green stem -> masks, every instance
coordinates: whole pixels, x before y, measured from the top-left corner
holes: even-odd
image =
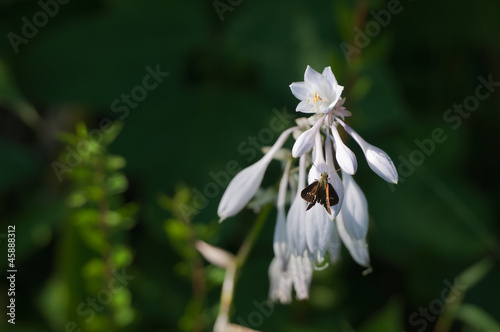
[[[234,259],[234,262],[227,267],[222,288],[219,312],[214,329],[215,332],[225,331],[230,321],[230,309],[231,309],[234,297],[234,292],[239,272],[245,263],[253,247],[272,208],[272,204],[264,206],[257,219],[253,225],[252,228],[248,234]]]
[[[252,228],[247,236],[244,241],[237,254],[236,259],[237,270],[243,266],[247,259],[252,249],[271,210],[272,206],[273,205],[269,204],[264,206]]]

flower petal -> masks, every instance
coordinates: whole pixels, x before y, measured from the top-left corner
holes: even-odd
[[[342,181],[337,173],[333,159],[332,146],[332,142],[331,142],[329,133],[327,131],[327,137],[325,141],[326,161],[328,170],[329,178],[329,182],[333,187],[337,194],[339,198],[339,203],[331,208],[332,212],[329,219],[333,220],[338,214],[341,209],[343,203],[344,195],[344,189]]]
[[[312,88],[310,84],[305,82],[294,82],[289,86],[293,95],[298,99],[302,101],[307,101],[308,97],[308,96],[311,92]]]
[[[293,283],[296,294],[297,299],[301,300],[308,299],[309,295],[309,288],[312,278],[312,265],[306,252],[301,256],[291,255],[290,259],[289,268],[290,272],[292,276]]]
[[[269,163],[266,160],[262,159],[256,163],[242,170],[232,179],[222,197],[218,209],[218,215],[220,218],[220,222],[227,218],[235,215],[245,207],[257,191],[262,181],[266,169]]]
[[[285,203],[286,193],[288,181],[288,174],[290,170],[291,164],[291,160],[289,160],[285,167],[284,173],[280,182],[278,195],[277,208],[278,211],[277,216],[277,220],[274,233],[273,247],[275,256],[281,265],[282,271],[286,270],[288,260],[289,252],[287,237],[287,231],[285,217]]]
[[[314,108],[310,107],[307,102],[308,101],[302,101],[297,105],[296,110],[296,112],[309,113],[315,113],[315,112]]]
[[[270,282],[269,299],[272,301],[279,301],[283,304],[287,304],[291,303],[292,299],[292,279],[290,275],[289,271],[282,271],[281,264],[277,258],[274,258],[271,263],[268,271]]]
[[[305,215],[307,202],[300,197],[300,190],[299,190],[288,212],[286,225],[287,229],[288,245],[291,254],[302,255],[307,250],[306,237],[304,236],[305,232]],[[306,160],[305,156],[301,156],[299,162],[299,176],[298,187],[302,189],[305,185]]]
[[[345,225],[345,221],[343,217],[343,212],[341,211],[337,217],[337,226],[338,232],[342,241],[355,261],[359,264],[366,267],[370,267],[370,261],[368,249],[368,246],[365,239],[353,239],[349,234],[346,229]]]
[[[330,257],[330,263],[334,263],[338,261],[340,256],[340,241],[337,227],[332,227],[332,230],[330,234],[330,237],[327,250],[328,250]]]
[[[360,240],[365,238],[368,230],[369,221],[367,199],[360,188],[351,176],[343,172],[342,175],[344,187],[344,199],[341,211],[345,228],[348,233],[353,239]]]
[[[324,121],[325,117],[326,116],[322,116],[314,125],[314,126],[301,134],[297,139],[292,149],[292,155],[294,158],[298,158],[311,149],[314,143],[315,135],[319,130]]]
[[[323,148],[319,131],[315,135],[315,143],[313,149],[313,158],[314,162],[312,167],[310,169],[308,175],[308,185],[315,181],[320,179],[323,172],[329,172],[323,155]]]
[[[352,175],[356,173],[357,167],[357,162],[356,158],[354,154],[343,142],[341,138],[335,125],[331,125],[331,131],[333,136],[333,140],[335,144],[336,158],[337,161],[342,170],[347,173]]]
[[[305,72],[304,76],[304,80],[306,84],[307,83],[317,86],[319,86],[323,78],[322,74],[321,74],[308,65]]]
[[[235,265],[235,256],[228,252],[220,248],[211,245],[201,240],[196,240],[195,245],[196,249],[202,254],[204,258],[212,264],[219,267],[223,268],[227,268],[231,265]]]
[[[370,168],[378,175],[387,182],[397,184],[398,182],[398,174],[396,169],[392,161],[388,155],[382,150],[370,144],[366,149],[363,149],[365,153],[366,158]]]
[[[339,84],[338,83],[332,71],[330,66],[326,67],[325,67],[322,73],[322,76],[326,78],[328,82],[331,86],[335,86]]]
[[[359,144],[362,149],[364,153],[369,166],[373,171],[383,179],[388,182],[397,184],[398,180],[398,174],[396,169],[390,157],[382,150],[368,143],[356,132],[349,126],[343,122],[339,121],[345,129],[354,140]]]
[[[276,152],[281,148],[292,131],[298,127],[292,127],[283,132],[268,153],[257,162],[241,171],[232,179],[222,197],[218,207],[218,214],[220,218],[220,222],[227,218],[235,215],[245,207],[257,191],[262,181],[266,169]]]
[[[328,248],[328,247],[333,226],[333,223],[328,216],[323,206],[319,204],[317,204],[305,213],[305,233],[308,249],[312,256],[314,262],[321,264],[324,258],[324,254]]]

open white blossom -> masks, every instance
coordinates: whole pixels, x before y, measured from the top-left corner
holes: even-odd
[[[273,146],[266,153],[262,159],[238,173],[230,183],[222,197],[218,210],[221,221],[236,214],[243,209],[257,192],[267,167],[273,158],[281,161],[284,166],[277,199],[277,217],[273,245],[275,257],[272,261],[268,271],[271,283],[269,294],[271,300],[290,304],[292,296],[292,285],[298,300],[307,299],[309,295],[309,288],[314,270],[320,269],[338,261],[342,241],[356,263],[371,270],[367,241],[369,219],[367,199],[361,189],[354,180],[353,176],[357,170],[357,158],[341,137],[346,133],[356,141],[363,151],[369,167],[384,180],[391,183],[398,183],[398,174],[392,161],[384,151],[368,143],[344,121],[353,114],[344,108],[345,98],[341,98],[344,87],[339,85],[330,67],[326,67],[321,74],[308,66],[305,71],[304,82],[296,82],[289,85],[293,95],[300,100],[295,111],[309,114],[309,118],[297,118],[297,126],[284,131]],[[328,208],[318,201],[309,210],[308,203],[301,196],[302,189],[320,179],[329,184],[338,196],[338,203]],[[295,141],[291,151],[278,155],[292,131]],[[299,158],[298,170],[292,167],[293,158]],[[287,197],[290,198],[288,213],[286,213]],[[337,172],[339,166],[341,171],[341,177]],[[343,128],[344,134],[339,131]]]
[[[339,100],[344,87],[339,85],[330,67],[325,68],[321,75],[309,66],[307,66],[304,76],[304,82],[295,82],[290,85],[290,88],[295,97],[301,101],[297,107],[297,112],[312,113],[326,113],[332,110],[336,105]]]

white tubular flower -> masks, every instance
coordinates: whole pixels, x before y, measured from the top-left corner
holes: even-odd
[[[331,131],[333,136],[333,140],[335,144],[336,155],[336,159],[338,163],[342,170],[348,174],[353,175],[356,173],[357,167],[357,161],[356,157],[352,151],[344,144],[341,138],[335,125],[331,124]]]
[[[330,140],[329,132],[327,131],[326,135],[325,144],[325,148],[327,164],[328,168],[329,180],[336,192],[339,198],[339,203],[331,208],[333,213],[330,215],[330,219],[333,221],[340,211],[343,204],[344,194],[344,189],[342,181],[338,175],[335,166],[333,159],[332,147],[332,143]]]
[[[309,295],[309,288],[312,278],[312,265],[309,259],[307,251],[302,255],[290,255],[289,270],[291,274],[294,287],[296,294],[296,299],[301,300],[308,299]]]
[[[294,158],[298,158],[311,149],[314,143],[314,139],[318,132],[325,119],[325,116],[323,116],[315,123],[313,127],[302,133],[297,139],[292,149],[292,155]]]
[[[277,206],[277,221],[275,227],[274,238],[273,243],[273,247],[275,258],[281,267],[281,271],[285,271],[287,266],[289,254],[287,235],[286,221],[285,212],[285,205],[286,193],[288,181],[288,174],[290,170],[291,164],[291,160],[289,160],[285,167],[284,173],[280,182],[278,195]]]
[[[296,129],[296,127],[292,127],[282,133],[271,149],[257,162],[241,171],[232,179],[222,197],[218,209],[218,215],[220,218],[220,222],[227,218],[235,215],[245,207],[257,191],[262,181],[266,169],[276,152],[281,148],[292,131]]]
[[[352,238],[359,239],[365,239],[368,229],[369,218],[368,213],[368,206],[365,195],[351,176],[343,172],[342,172],[344,188],[344,200],[341,212],[343,218],[345,222],[345,226],[347,231]]]
[[[220,248],[211,245],[203,241],[199,240],[195,242],[196,249],[202,254],[204,258],[214,265],[223,268],[227,268],[230,266],[235,264],[235,257],[230,253]]]
[[[268,270],[270,282],[269,299],[273,301],[278,301],[283,304],[287,304],[291,303],[292,297],[292,279],[288,271],[283,271],[281,266],[281,262],[275,257],[271,262]]]
[[[330,219],[322,206],[316,203],[305,215],[305,233],[308,249],[311,254],[311,258],[315,263],[320,264],[323,262],[325,253],[330,243],[330,237],[333,230],[333,223]]]
[[[324,255],[328,247],[330,240],[330,235],[333,229],[333,223],[325,212],[324,207],[319,204],[317,204],[305,213],[305,232],[308,249],[312,256],[312,260],[318,264],[322,263],[324,259]],[[322,172],[328,172],[328,168],[323,157],[321,135],[318,133],[315,140],[314,153],[315,158],[314,163],[315,167],[311,167],[309,172],[308,181],[309,184],[320,178]]]
[[[295,97],[301,101],[298,105],[296,111],[306,113],[326,113],[333,109],[339,100],[344,87],[339,85],[330,67],[325,68],[321,75],[309,66],[307,66],[304,76],[304,82],[295,82],[290,85],[290,88]]]
[[[368,215],[368,207],[366,199],[362,191],[351,176],[343,172],[342,176],[344,184],[344,200],[342,208],[337,218],[337,226],[341,239],[346,246],[354,260],[359,264],[363,266],[369,267],[369,262],[368,247],[365,239],[367,234],[369,218]]]
[[[300,196],[300,190],[298,190],[289,210],[287,217],[287,230],[288,242],[290,253],[299,256],[306,252],[307,248],[305,233],[305,218],[307,203]],[[305,155],[299,158],[299,177],[298,184],[299,188],[303,188],[305,184],[306,162]]]
[[[330,256],[330,261],[332,264],[337,262],[339,260],[340,254],[341,243],[339,237],[338,230],[337,232],[338,225],[337,227],[333,227],[330,236],[329,244],[327,249]]]
[[[342,241],[355,261],[362,266],[370,267],[370,260],[368,250],[368,246],[365,239],[356,239],[351,237],[347,231],[345,225],[346,223],[343,217],[341,212],[337,217],[337,226],[338,232]]]
[[[359,145],[363,151],[369,166],[373,171],[383,179],[388,182],[392,183],[397,184],[398,180],[398,174],[396,169],[390,157],[382,150],[368,143],[358,134],[349,126],[342,121],[340,119],[338,122],[343,126],[346,131]]]

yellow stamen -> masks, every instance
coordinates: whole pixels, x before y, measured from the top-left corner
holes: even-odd
[[[314,104],[314,102],[322,100],[322,98],[316,93],[318,92],[315,92],[314,97],[312,101]]]

